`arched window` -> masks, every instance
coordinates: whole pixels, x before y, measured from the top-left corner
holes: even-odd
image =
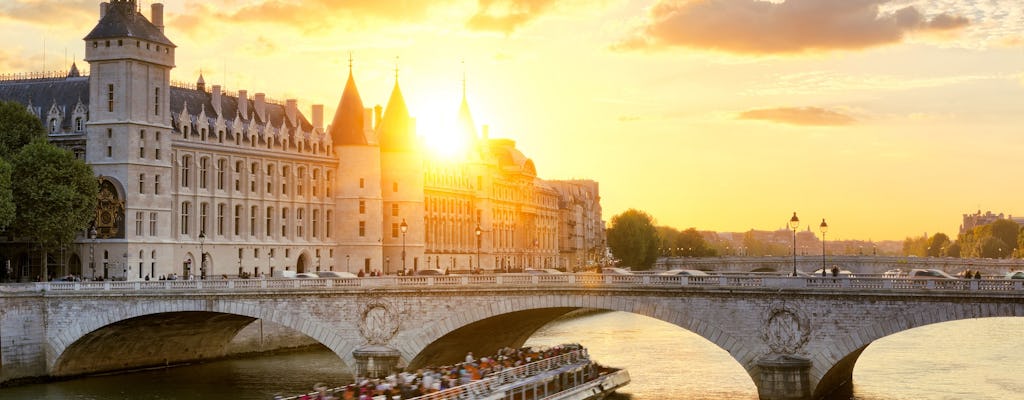
[[[265,217],[266,218],[265,233],[268,238],[272,236],[272,231],[273,223],[272,219],[274,215],[273,207],[267,207]]]
[[[332,211],[327,209],[325,219],[326,232],[325,237],[329,239],[330,238],[332,237],[332,231],[331,233],[332,225]]]
[[[250,225],[249,234],[252,238],[256,236],[257,221],[258,207],[253,205],[250,210]]]
[[[312,212],[312,219],[311,234],[313,238],[318,238],[319,218],[319,210],[315,208]]]
[[[224,190],[224,185],[226,164],[226,160],[220,158],[217,162],[217,177],[216,184],[218,190]]]
[[[296,218],[296,238],[304,238],[304,208],[298,208]]]

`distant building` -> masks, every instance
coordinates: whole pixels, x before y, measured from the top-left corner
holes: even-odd
[[[1011,215],[1004,216],[1004,213],[995,214],[990,211],[986,211],[983,215],[979,209],[973,214],[963,214],[963,221],[958,232],[962,234],[972,230],[976,227],[986,225],[1002,219],[1008,219],[1020,225],[1024,225],[1024,218],[1017,217],[1017,219]]]
[[[51,142],[68,149],[93,167],[100,186],[100,200],[93,229],[82,232],[77,242],[58,257],[49,271],[115,279],[138,279],[171,276],[271,275],[278,270],[308,271],[327,270],[396,273],[403,269],[506,270],[533,267],[578,269],[606,253],[597,182],[591,181],[546,181],[538,177],[533,161],[519,151],[512,140],[478,136],[464,95],[458,118],[470,150],[451,161],[426,158],[397,80],[386,107],[364,108],[351,69],[332,123],[325,130],[323,105],[313,105],[310,120],[299,111],[296,100],[274,101],[261,93],[229,92],[216,85],[208,88],[202,75],[192,85],[170,81],[176,47],[164,33],[162,4],[152,4],[151,21],[140,14],[136,0],[114,0],[101,4],[99,22],[84,38],[89,74],[80,73],[76,64],[65,75],[7,75],[0,77],[0,100],[18,101],[44,122]],[[40,272],[37,255],[26,249],[10,258],[15,278],[33,277]]]

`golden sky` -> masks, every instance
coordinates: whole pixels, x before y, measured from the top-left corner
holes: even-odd
[[[630,207],[645,210],[662,225],[723,231],[782,228],[794,211],[813,228],[827,218],[830,239],[893,239],[942,232],[955,236],[963,214],[978,210],[1024,214],[1024,189],[1016,167],[1024,150],[1024,7],[1016,0],[348,0],[167,0],[165,33],[179,47],[172,79],[193,82],[202,70],[208,84],[265,93],[274,99],[297,98],[304,113],[317,102],[333,113],[344,86],[350,51],[364,105],[387,104],[397,59],[403,93],[423,135],[434,135],[457,112],[465,68],[470,104],[477,124],[489,124],[492,137],[510,137],[535,162],[543,179],[586,178],[599,180],[606,220]],[[82,39],[97,21],[99,6],[96,0],[4,0],[0,5],[0,72],[61,70],[85,52]],[[152,2],[142,1],[144,15]]]

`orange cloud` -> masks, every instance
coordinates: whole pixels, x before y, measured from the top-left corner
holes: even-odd
[[[57,23],[74,23],[89,20],[98,16],[99,10],[99,2],[92,0],[68,0],[55,2],[51,1],[7,0],[0,2],[0,18],[43,25],[51,25]]]
[[[966,18],[942,13],[929,19],[912,6],[900,8],[890,13],[880,13],[880,6],[893,0],[787,0],[783,2],[772,2],[757,0],[660,0],[651,9],[647,23],[614,47],[622,49],[665,48],[679,46],[745,54],[795,54],[818,50],[859,49],[899,42],[906,34],[914,32],[936,32],[956,30],[970,24]]]
[[[555,0],[480,0],[477,12],[466,24],[471,29],[485,31],[496,31],[506,33],[510,33],[522,25],[538,17],[557,1]]]
[[[257,23],[283,25],[302,31],[314,31],[338,25],[372,18],[392,20],[416,20],[425,16],[429,8],[448,2],[436,1],[381,0],[348,0],[341,2],[334,0],[305,0],[300,3],[284,0],[265,0],[233,10],[220,10],[206,4],[200,3],[192,6],[197,8],[181,15],[173,15],[175,27],[186,32],[196,32],[222,25],[226,22]]]
[[[826,109],[815,107],[779,107],[777,108],[755,109],[742,112],[737,117],[737,119],[748,120],[757,120],[801,126],[841,126],[850,125],[856,122],[854,118],[848,115]]]

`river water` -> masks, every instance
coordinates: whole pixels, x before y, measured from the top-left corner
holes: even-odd
[[[1024,345],[1024,318],[992,318],[950,322],[917,328],[876,341],[863,352],[854,371],[854,400],[946,400],[950,399],[991,400],[1024,399]],[[527,343],[534,345],[550,345],[569,342],[579,342],[589,349],[592,357],[603,364],[627,368],[633,380],[616,398],[629,400],[698,399],[757,400],[756,388],[741,366],[725,352],[699,336],[669,324],[639,315],[617,312],[602,312],[558,320],[539,330]],[[335,355],[325,350],[213,362],[204,364],[123,374],[82,378],[68,381],[0,389],[0,399],[85,400],[138,399],[144,400],[201,399],[239,399],[268,400],[276,393],[291,394],[309,390],[317,383],[339,384],[347,383],[349,372]]]

